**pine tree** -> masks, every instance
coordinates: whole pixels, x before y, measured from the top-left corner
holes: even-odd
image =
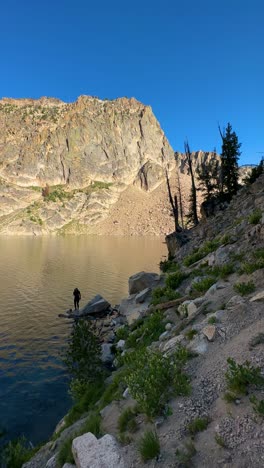
[[[251,185],[260,175],[264,173],[264,158],[263,156],[260,162],[257,166],[252,168],[251,173],[243,179],[243,182],[247,185]]]
[[[208,163],[204,163],[201,167],[198,167],[197,172],[198,175],[197,178],[199,182],[199,188],[203,193],[205,201],[210,201],[219,191],[220,167],[219,161],[215,158],[209,161]]]
[[[239,187],[238,178],[238,160],[241,153],[239,150],[242,144],[238,142],[238,138],[236,134],[232,129],[231,123],[228,123],[226,129],[222,132],[219,126],[219,130],[222,140],[221,167],[221,190],[222,194],[227,194],[231,199],[233,195],[235,195]]]

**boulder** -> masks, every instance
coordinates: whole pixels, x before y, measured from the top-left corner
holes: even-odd
[[[175,350],[178,346],[184,339],[184,337],[183,335],[180,335],[176,336],[167,341],[165,344],[163,343],[160,344],[160,349],[163,353],[167,353],[169,354],[175,351]]]
[[[99,313],[106,312],[109,308],[110,307],[110,303],[104,299],[101,295],[97,295],[91,300],[81,309],[80,308],[79,312],[75,314],[79,317],[86,316],[86,315]]]
[[[151,288],[146,288],[137,294],[135,299],[136,303],[143,303],[147,297],[150,293],[151,292]]]
[[[57,464],[57,456],[55,453],[55,455],[51,457],[48,461],[45,466],[45,468],[56,468]]]
[[[107,434],[100,439],[98,439],[91,433],[87,433],[74,439],[72,443],[72,450],[77,468],[125,468],[125,464],[121,454],[121,452],[115,438],[111,435]]]
[[[149,273],[142,271],[131,276],[128,281],[129,285],[129,294],[135,294],[140,292],[147,288],[149,288],[156,284],[159,281],[160,277],[158,274],[154,273]]]
[[[112,345],[108,343],[103,343],[101,346],[101,359],[103,363],[108,364],[108,363],[110,364],[113,362],[114,358],[114,356],[111,351]]]
[[[264,302],[264,290],[255,295],[250,299],[250,302],[260,301],[263,300]]]
[[[207,325],[206,327],[202,329],[202,332],[204,335],[208,340],[209,341],[214,341],[216,333],[216,327],[213,325]]]
[[[185,301],[178,307],[178,311],[182,318],[183,317],[191,317],[197,311],[197,307],[194,301],[188,300],[190,301]]]
[[[125,340],[121,339],[117,342],[116,347],[116,348],[123,351],[125,347]]]
[[[76,468],[76,465],[71,464],[69,463],[65,463],[62,468]]]
[[[205,337],[201,335],[198,335],[193,338],[193,340],[187,345],[187,349],[188,349],[193,352],[200,354],[205,354],[208,348],[208,342],[205,338]]]

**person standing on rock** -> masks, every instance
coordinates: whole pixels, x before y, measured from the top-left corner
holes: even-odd
[[[75,288],[73,292],[74,300],[74,307],[76,309],[74,310],[79,309],[79,302],[81,299],[81,294],[78,288]]]

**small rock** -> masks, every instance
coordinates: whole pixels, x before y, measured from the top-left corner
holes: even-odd
[[[129,388],[126,388],[124,392],[123,391],[123,395],[122,395],[124,399],[128,399],[130,397]]]
[[[117,342],[116,347],[116,348],[123,351],[125,347],[125,340],[121,339]]]
[[[169,335],[169,331],[166,331],[162,333],[159,337],[159,341],[165,341],[166,339]]]
[[[155,423],[154,423],[156,428],[157,428],[161,427],[165,420],[165,418],[161,416],[162,417],[159,417],[155,419]]]
[[[172,338],[164,344],[162,343],[161,342],[160,349],[163,353],[167,352],[166,353],[174,351],[175,348],[184,340],[184,336],[183,335],[179,335]]]
[[[172,324],[171,323],[167,323],[165,327],[166,332],[167,331],[170,331],[172,328]]]
[[[56,468],[57,464],[56,457],[57,459],[57,455],[55,454],[54,456],[49,459],[45,466],[45,468]]]

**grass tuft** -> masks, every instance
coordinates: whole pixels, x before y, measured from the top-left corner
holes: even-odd
[[[234,286],[234,290],[238,293],[243,296],[247,295],[255,291],[255,286],[253,282],[254,281],[250,281],[246,283],[236,283]]]
[[[199,432],[204,431],[207,427],[209,423],[209,418],[207,417],[202,418],[198,417],[197,416],[188,426],[188,431],[193,435],[194,435]]]
[[[156,458],[159,456],[160,452],[160,445],[158,437],[156,433],[150,430],[146,431],[142,437],[139,442],[139,452],[143,461],[152,460],[150,459]]]

